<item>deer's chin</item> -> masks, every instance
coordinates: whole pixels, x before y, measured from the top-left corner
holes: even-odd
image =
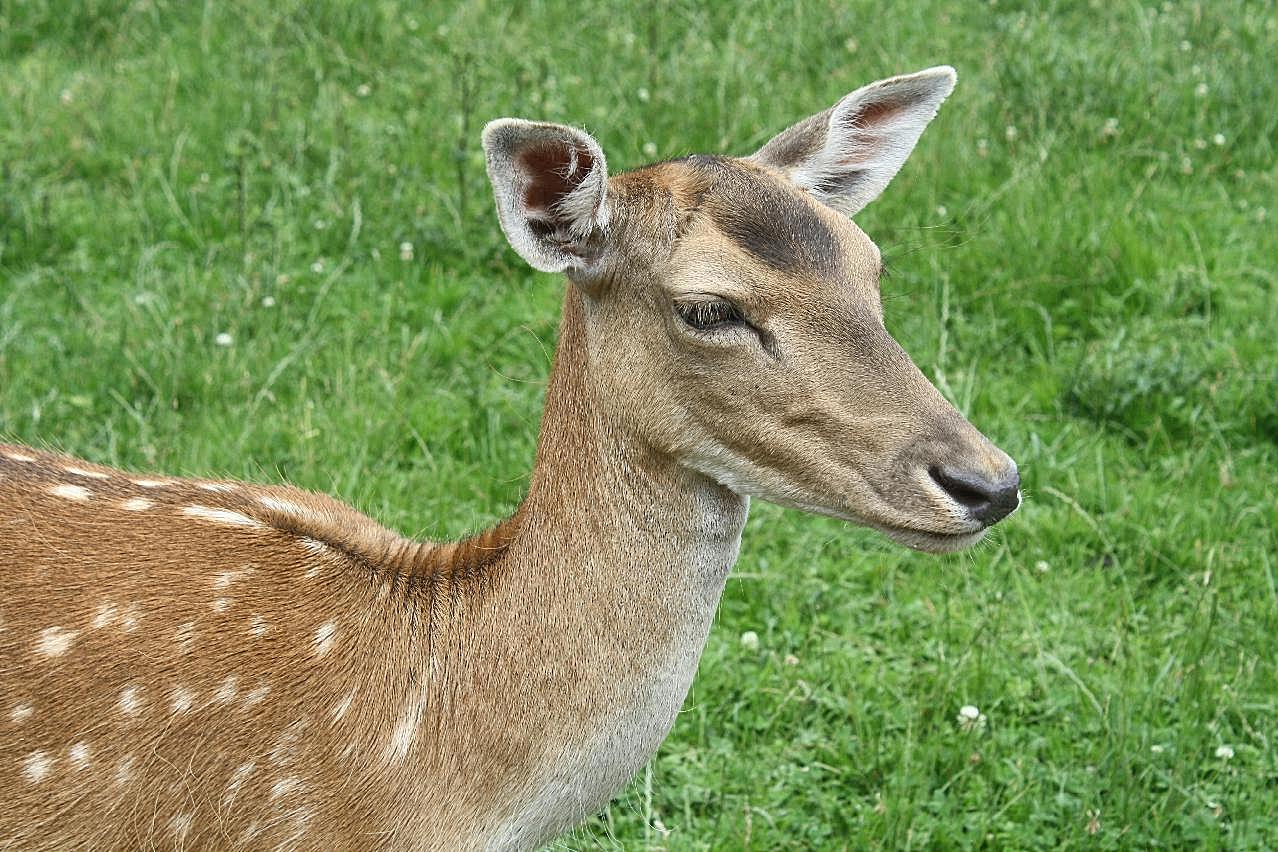
[[[943,534],[914,529],[870,524],[873,528],[877,529],[890,539],[897,543],[918,551],[936,554],[957,552],[973,545],[984,537],[986,528],[967,533]]]

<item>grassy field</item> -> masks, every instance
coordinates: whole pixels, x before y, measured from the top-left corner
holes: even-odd
[[[432,537],[458,536],[514,509],[526,485],[562,285],[523,266],[498,231],[477,137],[486,119],[510,114],[579,124],[600,138],[614,171],[689,152],[748,153],[779,129],[872,79],[944,62],[959,68],[960,85],[891,189],[857,219],[885,250],[887,324],[940,388],[1023,466],[1026,506],[974,553],[941,559],[905,552],[862,530],[757,503],[696,683],[674,732],[642,778],[559,848],[695,849],[1272,848],[1278,845],[1278,511],[1278,239],[1278,10],[1273,2],[913,2],[895,13],[873,2],[781,3],[471,3],[119,0],[0,0],[0,435],[136,469],[290,482],[335,493],[396,529]],[[971,704],[984,720],[960,725],[959,708]]]

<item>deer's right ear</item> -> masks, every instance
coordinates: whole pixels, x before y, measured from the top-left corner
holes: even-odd
[[[546,273],[588,269],[599,256],[608,219],[607,192],[608,177],[604,153],[596,140],[584,131],[562,125],[505,118],[490,122],[483,131],[483,144],[501,225],[512,247],[533,267]]]

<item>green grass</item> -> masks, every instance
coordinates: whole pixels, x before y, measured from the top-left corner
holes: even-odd
[[[686,710],[648,771],[600,817],[557,845],[564,848],[1271,848],[1278,845],[1278,524],[1277,208],[1278,11],[1273,2],[1145,3],[918,2],[892,13],[879,3],[694,2],[461,4],[136,0],[0,0],[0,434],[134,469],[279,480],[333,492],[393,527],[424,536],[455,536],[511,511],[526,486],[561,284],[524,268],[499,235],[477,137],[487,118],[514,115],[583,124],[602,141],[614,171],[689,152],[747,153],[776,131],[871,79],[944,62],[959,68],[960,85],[893,186],[858,219],[883,248],[894,273],[884,284],[889,327],[946,394],[1023,466],[1028,502],[985,546],[942,560],[905,552],[864,531],[757,503]],[[983,729],[962,731],[955,716],[968,703],[987,715]]]

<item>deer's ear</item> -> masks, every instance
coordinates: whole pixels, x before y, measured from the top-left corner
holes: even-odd
[[[920,136],[956,83],[956,71],[947,65],[875,82],[848,94],[833,107],[796,124],[773,138],[754,155],[754,159],[787,173],[794,182],[826,204],[852,216],[880,194],[910,155]]]
[[[490,122],[483,131],[483,143],[501,225],[512,247],[535,269],[552,272],[588,269],[597,258],[608,218],[606,161],[598,141],[583,131],[562,125],[505,118]]]

